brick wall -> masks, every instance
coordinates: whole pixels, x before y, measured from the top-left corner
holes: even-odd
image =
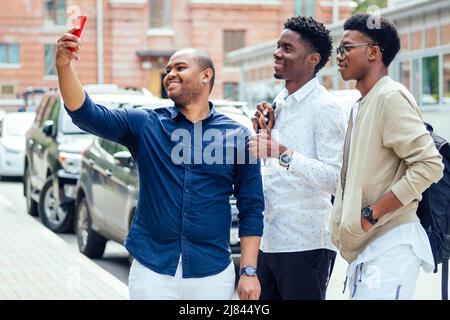
[[[158,89],[159,73],[163,71],[169,53],[184,47],[195,47],[206,51],[211,54],[217,68],[216,84],[212,96],[218,98],[223,97],[223,82],[239,82],[239,73],[228,68],[223,69],[224,59],[223,30],[245,30],[245,46],[266,42],[277,38],[286,19],[292,16],[294,11],[294,2],[290,0],[281,0],[280,4],[252,5],[243,0],[241,4],[228,4],[224,1],[219,3],[200,3],[187,0],[172,0],[170,9],[172,34],[156,34],[150,30],[150,13],[149,2],[103,0],[103,19],[104,33],[103,46],[104,82]],[[15,83],[19,93],[29,86],[40,87],[57,87],[56,77],[44,76],[44,44],[55,44],[58,38],[66,29],[66,25],[58,26],[46,26],[44,22],[44,0],[0,0],[0,43],[20,43],[20,66],[6,68],[0,65],[0,83]],[[97,67],[97,0],[67,0],[67,6],[76,5],[89,17],[82,38],[82,48],[80,52],[80,61],[74,64],[82,83],[97,83],[98,78]],[[164,51],[166,55],[158,58],[154,56],[143,57],[136,54],[143,51],[154,53]],[[319,19],[326,19],[327,12],[320,13],[316,11]]]

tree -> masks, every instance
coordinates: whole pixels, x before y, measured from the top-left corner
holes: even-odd
[[[356,0],[357,3],[357,7],[354,9],[353,14],[360,13],[367,13],[367,10],[369,6],[374,5],[379,7],[380,9],[386,7],[387,5],[387,0]]]

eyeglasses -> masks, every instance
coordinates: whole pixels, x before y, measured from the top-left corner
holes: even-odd
[[[366,42],[364,43],[354,43],[342,44],[338,47],[336,49],[336,53],[337,55],[341,54],[344,58],[345,57],[349,54],[348,48],[363,46],[369,45],[367,46],[375,45],[379,46],[379,44],[375,42]],[[383,50],[380,46],[380,49],[383,53]]]

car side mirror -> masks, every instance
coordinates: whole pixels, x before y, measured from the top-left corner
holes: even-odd
[[[44,122],[42,131],[48,136],[53,136],[54,132],[54,121],[52,120],[48,120]]]
[[[129,151],[120,151],[115,153],[114,152],[113,156],[116,161],[116,165],[117,164],[123,167],[129,167],[129,168],[133,167],[133,162],[131,154]]]

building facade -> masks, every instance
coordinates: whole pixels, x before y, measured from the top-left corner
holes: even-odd
[[[75,64],[82,83],[114,83],[124,86],[146,87],[159,97],[165,95],[161,82],[168,59],[173,52],[184,47],[195,47],[210,53],[216,65],[217,78],[212,97],[238,99],[241,73],[232,63],[227,63],[225,57],[228,52],[272,40],[277,37],[285,19],[297,13],[318,16],[326,22],[332,21],[333,1],[291,0],[1,0],[0,8],[0,99],[18,97],[29,87],[57,87],[57,79],[54,61],[56,40],[71,25],[78,14],[86,14],[88,18],[82,37],[82,48],[79,62]]]
[[[450,109],[450,2],[446,0],[394,0],[389,2],[388,7],[374,13],[387,17],[397,26],[401,39],[401,50],[389,69],[390,75],[396,80],[401,82],[413,93],[424,111],[433,111]],[[283,83],[274,79],[272,68],[273,62],[272,53],[275,48],[275,39],[267,43],[234,51],[228,54],[228,59],[241,69],[240,98],[253,104],[263,100],[271,100],[282,87]],[[325,87],[333,90],[352,89],[356,86],[354,82],[344,82],[337,71],[336,56],[334,51],[328,63],[318,74],[318,78]],[[341,22],[329,24],[335,48],[338,45],[343,32],[343,19]]]

